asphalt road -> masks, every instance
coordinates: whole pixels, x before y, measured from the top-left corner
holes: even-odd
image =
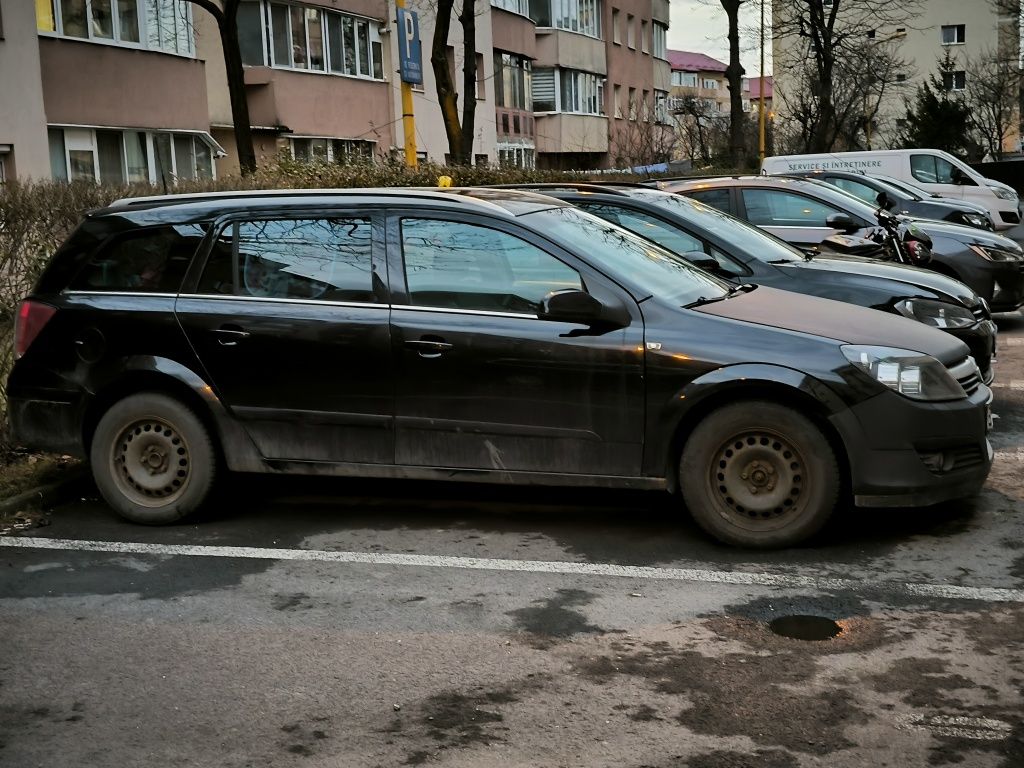
[[[1002,315],[995,395],[997,464],[983,493],[975,500],[926,509],[845,512],[813,544],[779,553],[747,553],[713,544],[661,494],[506,489],[421,483],[234,479],[202,524],[153,529],[124,524],[92,496],[53,511],[50,525],[0,542],[0,763],[4,768],[140,766],[606,766],[618,768],[794,768],[798,766],[1024,766],[1024,316]],[[768,622],[794,614],[835,619],[842,634],[820,642],[774,635]]]

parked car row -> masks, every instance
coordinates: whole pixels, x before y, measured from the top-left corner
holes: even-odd
[[[919,506],[977,493],[992,466],[990,369],[993,329],[984,302],[968,287],[930,271],[857,259],[813,258],[713,207],[653,189],[550,187],[540,193],[508,189],[288,191],[130,198],[89,214],[57,253],[17,313],[16,361],[6,389],[14,436],[28,446],[88,456],[98,487],[109,504],[126,519],[149,524],[172,523],[200,510],[221,470],[675,490],[700,526],[723,542],[752,547],[793,546],[820,530],[843,499],[861,506]]]

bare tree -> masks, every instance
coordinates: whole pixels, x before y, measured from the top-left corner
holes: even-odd
[[[743,109],[742,96],[742,84],[745,71],[740,62],[739,19],[740,7],[746,0],[719,0],[728,18],[728,35],[730,58],[725,73],[730,93],[730,158],[733,168],[741,167],[746,149],[744,142],[744,130],[747,119]]]
[[[719,146],[727,140],[726,124],[721,113],[714,109],[711,102],[689,95],[679,97],[675,97],[670,100],[670,107],[675,124],[678,138],[677,149],[684,153],[694,163],[708,165],[712,163]]]
[[[976,58],[968,58],[964,69],[969,73],[965,86],[964,98],[970,107],[971,125],[979,143],[990,157],[995,160],[1002,159],[1004,142],[1018,125],[1019,117],[1019,100],[1022,83],[1022,74],[1018,61],[1001,55],[995,51],[986,51]]]
[[[617,166],[624,167],[642,166],[668,162],[673,159],[673,155],[679,143],[679,136],[668,119],[667,110],[660,109],[655,105],[638,100],[628,105],[630,117],[618,131],[613,134],[610,152]]]
[[[245,92],[244,73],[239,42],[237,21],[238,13],[242,0],[186,0],[211,14],[217,23],[224,59],[235,140],[241,170],[244,175],[256,171],[256,157],[252,136],[247,97]]]
[[[838,122],[840,115],[837,109],[836,90],[842,85],[841,72],[845,69],[863,66],[857,57],[863,55],[868,33],[877,29],[906,28],[917,13],[921,0],[903,0],[897,3],[890,0],[775,0],[772,17],[773,39],[789,46],[783,56],[776,55],[775,66],[776,72],[789,68],[810,69],[801,75],[808,95],[814,102],[815,122],[808,135],[807,151],[817,152],[830,151],[841,132]]]
[[[455,6],[455,0],[436,0],[435,17],[430,60],[435,79],[437,94],[449,147],[449,152],[453,163],[467,165],[471,164],[475,121],[477,69],[476,48],[476,0],[463,0],[458,16],[463,35],[463,100],[461,121],[459,116],[458,93],[448,55],[448,38]]]

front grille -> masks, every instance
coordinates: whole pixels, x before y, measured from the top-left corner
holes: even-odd
[[[982,376],[973,358],[969,356],[956,364],[948,367],[950,373],[960,384],[968,396],[974,394],[982,383]]]
[[[953,472],[971,469],[985,464],[987,455],[985,450],[982,446],[974,444],[943,448],[942,450],[917,448],[918,456],[930,472],[936,475],[942,475]]]
[[[1020,223],[1020,217],[1018,213],[1014,212],[1010,212],[1000,211],[1000,215],[1002,219],[1005,223],[1014,224]]]
[[[989,319],[989,315],[986,311],[983,305],[980,303],[971,308],[971,312],[978,321],[983,321]]]

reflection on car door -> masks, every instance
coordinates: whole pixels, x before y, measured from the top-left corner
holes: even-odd
[[[195,289],[177,299],[176,314],[223,402],[244,425],[264,456],[273,459],[338,462],[392,463],[394,459],[392,374],[386,292],[377,270],[383,271],[382,216],[376,238],[369,215],[333,213],[282,218],[230,221],[221,227]]]
[[[581,324],[540,320],[537,315],[542,298],[552,290],[587,289],[598,277],[583,273],[540,246],[531,235],[507,224],[452,214],[443,218],[411,213],[388,218],[389,271],[393,293],[392,340],[396,363],[396,461],[403,465],[625,476],[640,475],[643,431],[643,331],[638,310],[630,327],[596,333]]]
[[[826,220],[831,214],[842,213],[839,209],[802,195],[786,191],[766,188],[742,188],[741,193],[747,221],[793,244],[810,245],[819,243],[827,237],[840,232],[826,225]]]

